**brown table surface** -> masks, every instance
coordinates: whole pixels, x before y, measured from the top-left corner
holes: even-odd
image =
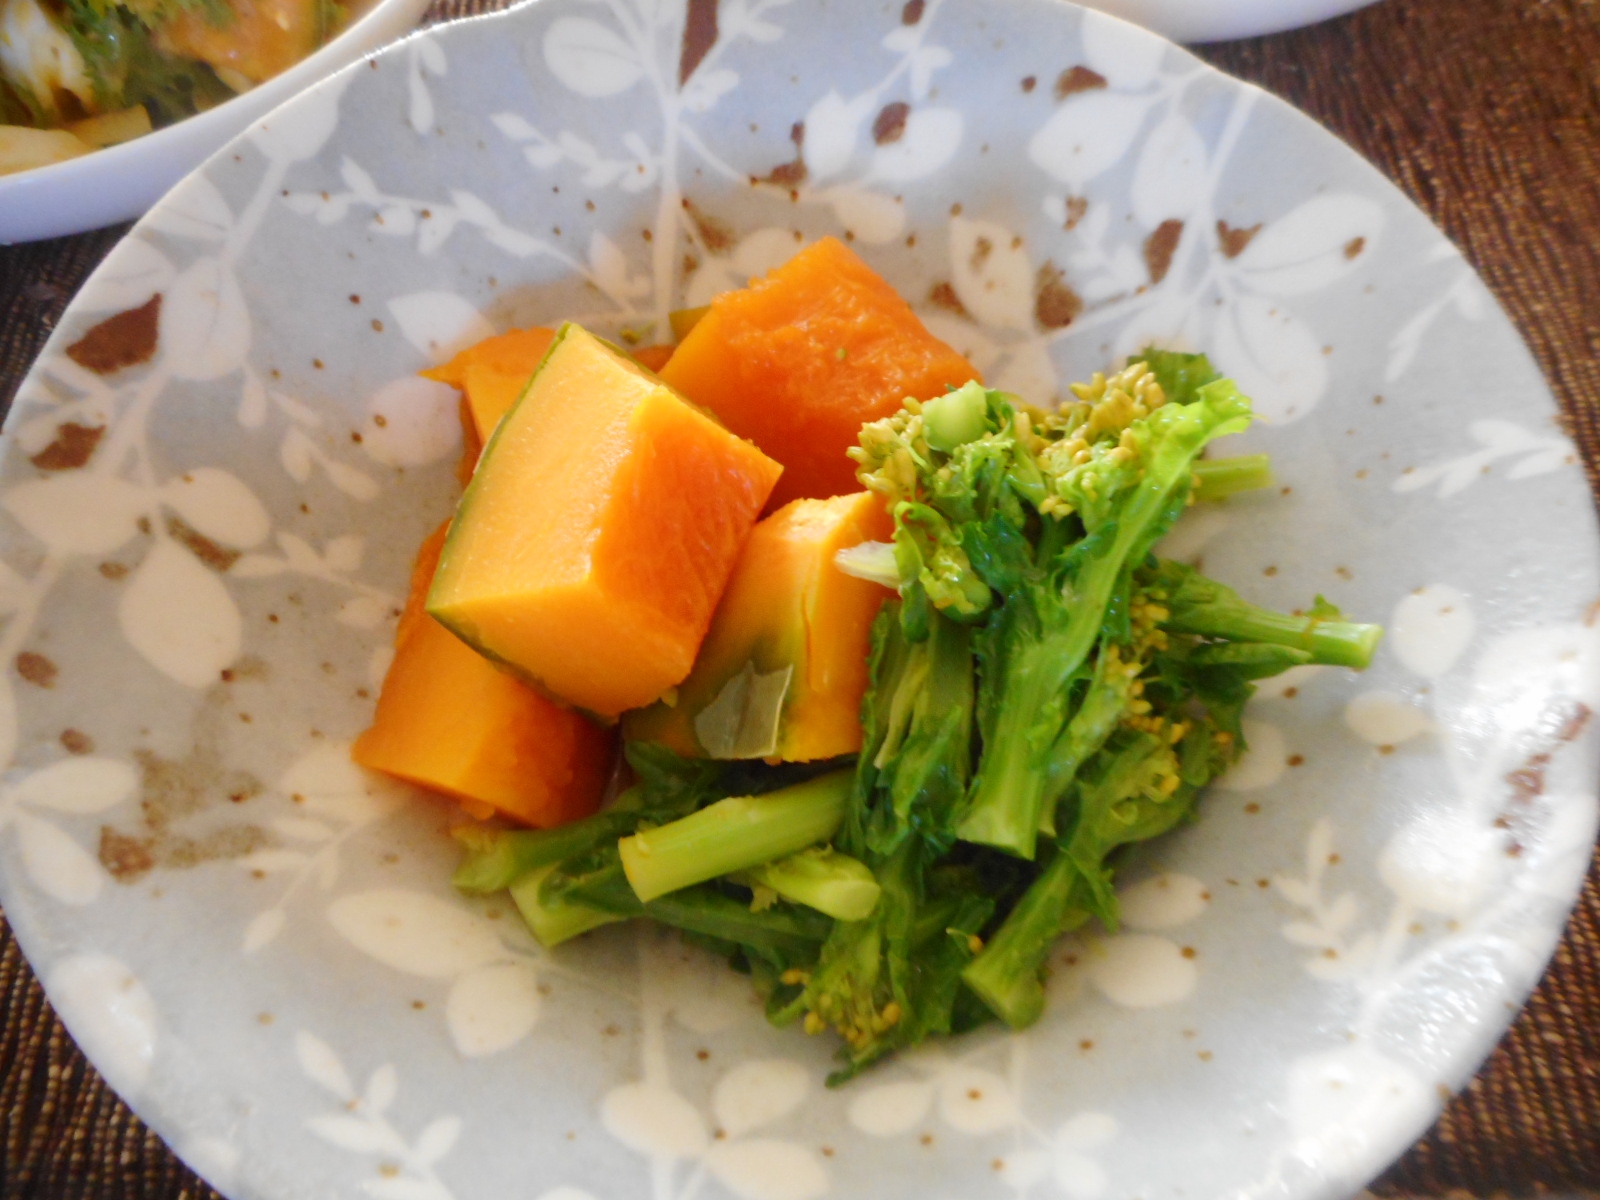
[[[1464,251],[1508,311],[1541,365],[1582,449],[1591,481],[1600,481],[1600,0],[1388,0],[1351,15],[1300,31],[1201,48],[1207,61],[1286,98],[1354,145],[1414,199]],[[1546,979],[1478,1077],[1450,1103],[1437,1125],[1374,1186],[1381,1195],[1600,1193],[1600,867],[1594,869]],[[0,1198],[81,1197],[99,1200],[208,1200],[215,1197],[111,1092],[68,1039],[0,917]],[[0,250],[0,411],[77,287],[125,230],[119,228]],[[496,0],[435,0],[431,19],[500,7]]]

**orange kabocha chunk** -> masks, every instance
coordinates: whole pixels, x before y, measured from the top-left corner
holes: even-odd
[[[463,486],[469,480],[476,462],[502,416],[516,403],[554,338],[554,331],[546,328],[515,329],[483,340],[457,353],[449,362],[420,373],[425,377],[461,389],[461,420],[463,432],[463,453],[456,473]]]
[[[556,331],[546,328],[514,329],[488,338],[462,351],[444,365],[422,372],[423,376],[461,389],[481,445],[486,444],[501,418],[517,402],[554,338]]]
[[[463,433],[463,452],[455,474],[463,486],[468,482],[483,448],[501,418],[516,403],[553,340],[556,331],[540,326],[494,335],[457,353],[448,363],[421,372],[421,376],[456,387],[462,391],[460,414]],[[675,350],[672,345],[653,345],[632,350],[631,357],[650,370],[659,371]]]
[[[568,703],[607,718],[652,702],[687,675],[736,558],[782,468],[687,402],[638,364],[577,326],[565,325],[521,399],[498,428],[461,502],[428,601],[428,611],[470,645]]]
[[[846,456],[863,424],[890,415],[908,396],[928,400],[979,376],[960,354],[930,334],[903,299],[841,242],[825,237],[749,287],[719,296],[683,339],[661,372],[661,379],[713,413],[733,432],[749,439],[785,467],[768,507],[774,509],[798,497],[828,497],[858,490],[854,463]]]
[[[372,726],[357,738],[351,754],[358,763],[453,797],[475,816],[482,817],[491,809],[528,826],[550,827],[586,816],[597,808],[611,768],[615,737],[572,710],[565,709],[492,665],[428,615],[423,606],[447,532],[443,525],[421,546],[409,595],[397,632],[395,657],[385,679]]]
[[[664,344],[635,348],[630,352],[635,361],[650,370],[659,373],[670,359],[675,350],[675,346]]]
[[[860,707],[867,685],[871,626],[880,607],[895,594],[889,588],[844,574],[833,561],[840,550],[892,536],[893,524],[881,496],[859,492],[827,499],[797,499],[756,524],[720,602],[694,668],[670,705],[661,702],[623,718],[627,738],[660,742],[682,755],[808,761],[858,752],[862,739]]]

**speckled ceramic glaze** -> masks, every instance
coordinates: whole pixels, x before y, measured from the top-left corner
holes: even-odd
[[[306,94],[223,152],[155,209],[94,275],[20,391],[1,476],[1,857],[6,911],[68,1025],[115,1087],[206,1177],[237,1200],[302,1198],[604,1200],[1245,1196],[1305,1200],[1353,1191],[1407,1145],[1476,1067],[1542,969],[1581,879],[1595,831],[1596,536],[1587,486],[1530,357],[1460,255],[1377,173],[1301,116],[1134,27],[1049,0],[720,0],[650,0],[543,0],[520,10],[420,35]],[[1287,609],[1322,594],[1389,632],[1369,673],[1302,669],[1262,690],[1248,724],[1250,756],[1205,799],[1201,821],[1149,847],[1127,870],[1121,930],[1084,933],[1054,957],[1047,1017],[1022,1037],[992,1030],[925,1048],[828,1092],[829,1040],[766,1026],[741,977],[649,928],[612,927],[550,954],[502,906],[453,894],[445,806],[358,771],[346,748],[369,718],[412,553],[455,499],[456,395],[415,373],[490,330],[571,316],[616,337],[658,338],[670,309],[702,302],[824,233],[842,234],[998,385],[1042,400],[1147,341],[1208,349],[1256,400],[1263,421],[1234,447],[1272,453],[1280,487],[1189,514],[1167,545],[1255,599]]]

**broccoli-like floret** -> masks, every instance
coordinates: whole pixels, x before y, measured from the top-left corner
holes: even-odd
[[[1098,523],[1054,554],[1035,563],[980,635],[979,645],[989,682],[984,751],[967,812],[958,827],[959,836],[1032,859],[1038,831],[1046,816],[1049,753],[1072,719],[1071,696],[1092,674],[1091,655],[1114,637],[1132,599],[1131,572],[1187,503],[1193,461],[1210,439],[1241,428],[1249,421],[1249,402],[1225,380],[1202,387],[1191,404],[1164,403],[1130,421],[1117,435],[1119,447],[1137,445],[1137,457],[1093,478]],[[1081,491],[1090,478],[1080,473],[1066,480]],[[1070,473],[1094,467],[1092,463],[1067,467]],[[1119,405],[1124,413],[1136,413],[1140,405]],[[1065,527],[1068,516],[1046,518]]]

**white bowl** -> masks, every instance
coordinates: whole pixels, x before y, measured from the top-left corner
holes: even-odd
[[[314,1197],[738,1200],[1169,1197],[1335,1200],[1356,1191],[1414,1139],[1475,1070],[1543,969],[1586,871],[1595,831],[1600,649],[1596,523],[1588,485],[1533,361],[1481,282],[1439,231],[1379,173],[1302,114],[1127,23],[1052,0],[721,0],[716,45],[684,40],[686,0],[542,0],[510,12],[423,32],[311,89],[236,140],[159,203],[84,286],[16,396],[0,471],[0,659],[0,851],[0,901],[63,1020],[114,1088],[202,1175],[237,1200]],[[997,386],[1042,399],[1155,338],[1209,349],[1263,416],[1237,448],[1270,452],[1282,489],[1198,510],[1170,548],[1260,602],[1293,609],[1319,593],[1389,631],[1368,672],[1300,671],[1265,688],[1247,716],[1251,756],[1203,799],[1199,818],[1129,863],[1122,930],[1085,934],[1056,956],[1045,1017],[1021,1036],[992,1029],[923,1048],[829,1092],[830,1039],[767,1026],[745,980],[671,936],[617,925],[546,953],[507,909],[455,893],[445,806],[355,769],[347,744],[367,723],[415,548],[455,503],[456,393],[416,373],[486,331],[571,317],[614,337],[739,283],[824,233],[842,234]],[[106,340],[141,360],[97,375],[68,352],[95,327],[160,295],[159,320]]]
[[[1090,0],[1089,6],[1136,23],[1178,42],[1208,42],[1270,34],[1319,22],[1367,6],[1375,0]]]
[[[73,234],[138,217],[194,167],[254,121],[303,88],[410,31],[427,7],[428,0],[378,0],[335,38],[291,68],[216,107],[139,138],[60,163],[0,177],[0,243],[24,242]]]

